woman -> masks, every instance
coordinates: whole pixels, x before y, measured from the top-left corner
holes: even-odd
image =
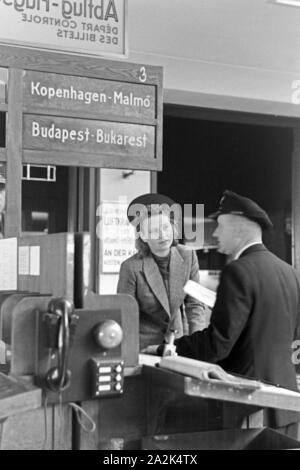
[[[171,330],[176,330],[176,337],[191,333],[204,328],[206,315],[204,306],[196,300],[186,295],[182,289],[189,279],[199,282],[199,270],[197,258],[195,252],[187,249],[176,240],[174,218],[170,209],[175,203],[169,197],[151,193],[140,196],[130,203],[127,214],[130,223],[134,224],[136,231],[136,247],[138,252],[122,263],[117,291],[131,295],[137,300],[140,314],[140,349],[144,352],[152,352],[151,345],[159,345],[167,338]]]

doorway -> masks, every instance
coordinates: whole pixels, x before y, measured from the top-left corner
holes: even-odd
[[[29,166],[30,174],[24,174],[28,167],[26,164],[23,168],[23,178],[29,178],[22,181],[22,234],[48,234],[62,232],[66,232],[68,224],[68,196],[69,176],[67,167],[51,167],[53,174],[47,180],[47,166]]]
[[[264,241],[267,247],[278,256],[292,264],[292,157],[294,145],[294,134],[292,125],[274,118],[264,119],[255,115],[239,113],[166,106],[164,112],[164,132],[163,171],[158,174],[158,192],[165,193],[181,204],[204,203],[206,217],[215,211],[224,190],[229,189],[254,200],[268,212],[274,225],[272,230],[264,235]],[[211,248],[205,252],[198,250],[200,269],[216,269],[222,265],[222,257],[216,253],[216,248]]]
[[[91,200],[91,193],[95,192],[94,183],[94,178],[95,168],[71,167],[47,165],[23,165],[22,192],[22,234],[47,234],[65,232],[88,231],[90,222],[92,217],[91,210],[91,204],[95,203]]]

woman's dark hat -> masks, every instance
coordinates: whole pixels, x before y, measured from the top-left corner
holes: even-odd
[[[130,223],[133,223],[137,217],[141,218],[148,215],[160,212],[163,207],[171,207],[176,202],[167,196],[161,194],[155,193],[146,193],[135,198],[129,205],[127,211],[127,217]]]
[[[239,195],[238,194],[228,190],[225,190],[219,204],[219,207],[217,211],[209,216],[210,218],[217,219],[219,215],[226,214],[230,214],[243,216],[258,223],[263,229],[267,229],[273,227],[273,225],[268,215],[260,206],[250,199]]]

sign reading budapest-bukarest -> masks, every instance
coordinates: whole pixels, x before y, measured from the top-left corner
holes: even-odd
[[[91,55],[125,57],[127,53],[127,0],[14,0],[0,0],[0,42],[5,44],[29,46],[41,49],[79,53]]]

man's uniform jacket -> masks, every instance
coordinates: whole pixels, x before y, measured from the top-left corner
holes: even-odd
[[[140,317],[140,348],[142,349],[149,345],[161,344],[168,330],[173,329],[177,330],[177,337],[189,332],[190,334],[206,326],[204,308],[198,301],[184,293],[183,287],[189,279],[199,282],[199,270],[197,258],[195,252],[187,249],[182,245],[178,245],[171,248],[171,252],[169,269],[170,273],[169,280],[169,297],[157,264],[151,253],[145,256],[135,254],[123,262],[121,266],[119,280],[117,289],[118,293],[126,293],[132,295],[138,302]],[[183,330],[185,319],[182,318],[183,312],[181,307],[184,303],[185,309],[185,315],[189,328],[188,332]]]
[[[251,377],[260,380],[270,382],[292,390],[297,390],[295,368],[292,362],[292,343],[295,338],[299,307],[299,281],[295,270],[289,265],[270,252],[261,243],[251,246],[242,253],[240,258],[227,265],[222,273],[217,293],[216,303],[213,309],[209,327],[190,336],[185,336],[176,341],[178,354],[184,356],[218,364],[227,371]],[[267,424],[272,427],[284,426],[293,422],[300,421],[300,413],[270,410]]]

